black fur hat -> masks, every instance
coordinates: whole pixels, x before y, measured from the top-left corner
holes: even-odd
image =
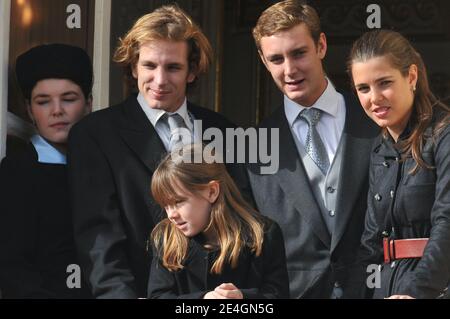
[[[90,95],[92,90],[93,80],[93,67],[89,56],[83,49],[70,45],[55,43],[56,44],[40,45],[35,47],[20,55],[16,61],[16,75],[23,94],[26,99],[30,99],[32,90],[38,81],[45,79],[68,79],[79,85],[87,99]]]

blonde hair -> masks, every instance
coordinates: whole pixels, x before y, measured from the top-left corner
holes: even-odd
[[[418,79],[416,85],[416,90],[414,95],[413,110],[410,120],[411,128],[411,134],[405,141],[400,143],[400,147],[404,157],[410,154],[417,163],[410,173],[414,174],[420,167],[429,169],[433,168],[424,161],[421,154],[425,138],[425,131],[432,122],[434,109],[439,108],[443,110],[446,114],[438,123],[434,130],[435,137],[449,122],[449,109],[434,96],[430,89],[425,65],[421,56],[414,48],[408,40],[399,33],[391,30],[376,30],[367,32],[364,34],[353,44],[348,61],[348,74],[352,77],[351,69],[353,64],[359,62],[364,62],[376,57],[386,57],[389,61],[392,67],[399,70],[403,77],[407,77],[411,65],[416,65],[418,69]],[[388,135],[386,128],[383,131],[384,136]]]
[[[152,177],[151,190],[153,197],[162,208],[173,205],[179,200],[176,189],[176,185],[181,185],[194,195],[206,188],[211,181],[217,181],[220,186],[219,194],[216,201],[211,205],[210,222],[207,228],[217,236],[220,250],[219,255],[211,269],[211,273],[220,274],[226,264],[230,264],[233,269],[237,266],[240,253],[247,245],[258,257],[261,253],[263,240],[263,222],[261,216],[245,202],[237,187],[227,171],[223,163],[215,163],[208,157],[204,158],[201,145],[182,147],[182,159],[170,154],[161,162]],[[151,236],[156,248],[161,255],[163,266],[173,272],[183,268],[182,264],[187,255],[189,240],[167,217],[153,229]],[[196,164],[191,160],[198,155],[202,156],[202,161]]]
[[[159,8],[150,13],[143,16],[139,19],[129,31],[124,38],[119,38],[119,45],[116,50],[113,59],[117,63],[127,69],[128,75],[131,76],[133,68],[139,59],[139,52],[142,45],[148,42],[157,40],[186,41],[188,45],[188,56],[189,70],[196,75],[207,71],[213,55],[211,46],[208,40],[199,27],[193,22],[192,18],[176,5],[167,5]]]
[[[260,43],[262,37],[271,36],[279,32],[288,30],[302,23],[306,25],[315,43],[317,44],[319,40],[321,32],[321,28],[319,16],[314,8],[297,0],[285,0],[277,3],[266,9],[259,18],[256,25],[253,30],[253,36],[258,50],[261,54],[261,47]]]

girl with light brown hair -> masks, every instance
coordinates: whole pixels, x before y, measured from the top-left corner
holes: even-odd
[[[163,160],[153,175],[151,188],[153,197],[166,211],[167,217],[156,226],[151,235],[154,245],[154,256],[150,276],[148,293],[150,298],[193,298],[216,299],[269,298],[287,298],[289,294],[288,280],[283,239],[279,226],[274,222],[260,215],[245,202],[238,189],[226,170],[224,164],[213,162],[202,150],[201,145],[189,145],[181,148],[181,157],[170,154]],[[192,161],[198,158],[202,161]]]

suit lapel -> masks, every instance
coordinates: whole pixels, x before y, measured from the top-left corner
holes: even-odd
[[[122,125],[120,130],[120,134],[124,141],[143,163],[152,173],[154,171],[161,160],[167,153],[163,144],[154,128],[141,108],[135,96],[131,96],[124,104],[124,116],[122,121]]]
[[[337,220],[332,240],[331,251],[336,247],[345,231],[348,223],[352,215],[354,205],[357,199],[360,194],[360,190],[364,188],[363,185],[368,168],[367,161],[361,158],[370,153],[370,143],[363,139],[356,138],[344,132],[342,139],[344,149],[341,169],[340,174],[340,180],[339,191],[336,206],[336,210],[338,213]],[[362,165],[357,162],[364,163]]]
[[[188,112],[193,116],[194,120],[202,121],[201,122],[201,128],[200,137],[204,137],[203,136],[204,131],[211,127],[215,127],[220,129],[223,130],[222,123],[216,123],[210,118],[212,114],[210,113],[213,112],[207,109],[193,104],[188,101],[187,104]]]
[[[336,210],[339,214],[333,235],[331,248],[332,252],[336,247],[345,232],[347,225],[352,217],[353,209],[362,189],[364,189],[364,183],[367,179],[369,165],[368,167],[371,146],[373,140],[370,135],[371,129],[371,123],[366,119],[362,109],[353,98],[345,95],[346,104],[346,121],[341,141],[343,149],[343,155],[340,173],[340,180],[339,191],[336,206]],[[366,212],[355,212],[363,214]]]
[[[282,108],[278,114],[278,120],[280,131],[280,136],[285,138],[282,144],[280,142],[280,167],[276,176],[281,187],[285,193],[289,202],[291,202],[297,211],[311,226],[312,231],[316,234],[327,247],[330,247],[331,238],[321,214],[320,209],[315,199],[306,171],[300,158],[290,128]]]

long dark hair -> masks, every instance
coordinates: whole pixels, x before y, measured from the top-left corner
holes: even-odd
[[[391,66],[399,70],[403,76],[407,76],[411,65],[416,65],[418,70],[418,78],[414,95],[413,110],[410,119],[411,134],[408,138],[400,142],[399,146],[404,157],[411,155],[417,163],[410,173],[416,173],[419,167],[432,169],[423,159],[421,154],[424,142],[429,136],[425,136],[425,132],[432,121],[434,109],[439,108],[444,111],[445,116],[439,120],[434,129],[433,138],[445,127],[449,124],[449,108],[435,97],[430,89],[425,65],[421,56],[404,36],[397,32],[389,30],[375,30],[363,34],[353,45],[348,61],[348,73],[352,76],[351,69],[353,64],[359,62],[364,62],[377,57],[385,57],[390,61]],[[383,130],[385,137],[388,134],[386,129]]]

